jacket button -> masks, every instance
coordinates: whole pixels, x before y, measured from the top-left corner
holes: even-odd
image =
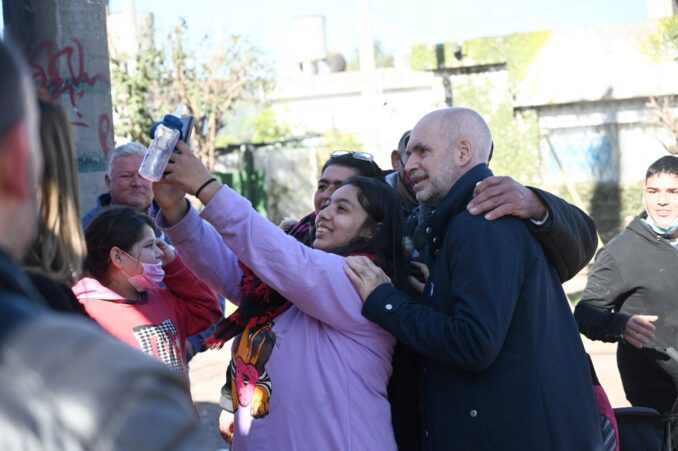
[[[432,230],[430,226],[426,228],[426,233],[429,234],[430,234]]]
[[[391,311],[393,309],[393,305],[389,303],[385,305],[385,309],[388,311]]]
[[[478,413],[475,409],[474,409],[469,412],[470,417],[474,418],[477,417]]]
[[[438,239],[438,237],[434,237],[432,241],[434,244],[437,243]]]
[[[425,430],[424,433],[425,433],[425,437],[427,437],[428,439],[429,434],[428,430]]]

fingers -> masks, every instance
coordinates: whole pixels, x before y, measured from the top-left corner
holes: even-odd
[[[176,149],[176,153],[180,154],[188,154],[192,153],[192,152],[191,148],[183,141],[181,140],[180,139],[175,147]]]
[[[481,194],[490,188],[501,184],[506,183],[506,179],[511,180],[509,177],[496,176],[492,176],[487,178],[476,184],[476,186],[473,193],[474,197]]]
[[[234,433],[234,424],[233,415],[229,412],[222,410],[219,419],[219,430],[220,434],[225,442],[231,444],[233,439]]]
[[[654,315],[634,315],[629,320],[626,325],[624,333],[624,338],[626,342],[638,348],[641,348],[648,345],[654,338],[655,325],[652,323],[658,319],[658,317]]]
[[[422,274],[424,278],[424,280],[428,280],[428,279],[430,275],[429,269],[427,265],[421,262],[413,261],[409,261],[410,265],[416,267]]]
[[[408,276],[407,278],[408,282],[417,292],[421,294],[424,290],[425,284],[417,279],[416,277],[412,276]]]

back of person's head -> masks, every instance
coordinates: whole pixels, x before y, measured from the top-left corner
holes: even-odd
[[[12,46],[2,41],[0,41],[0,78],[0,138],[14,125],[24,119],[26,115],[25,92],[24,80],[27,76],[27,71],[23,62]]]
[[[85,230],[85,239],[87,247],[87,253],[84,266],[88,274],[101,282],[105,282],[111,262],[110,252],[113,247],[117,247],[123,251],[129,253],[135,244],[143,238],[144,226],[149,226],[156,232],[156,226],[154,220],[147,215],[131,207],[125,206],[111,206],[102,210],[98,215],[94,217]]]
[[[403,134],[399,140],[397,148],[398,153],[401,155],[401,158],[405,152],[407,148],[412,130],[407,130],[407,131],[403,133]]]
[[[646,182],[651,177],[658,174],[670,174],[674,176],[678,176],[678,156],[672,155],[668,155],[660,158],[650,165],[646,173],[645,180]]]
[[[401,200],[395,190],[386,183],[378,179],[362,176],[354,176],[344,181],[342,186],[349,185],[357,188],[357,197],[360,204],[367,214],[366,222],[362,227],[369,227],[376,226],[376,232],[369,240],[361,239],[336,252],[345,255],[366,252],[372,252],[376,254],[376,263],[383,268],[392,279],[395,285],[401,287],[405,276],[404,263],[404,254],[402,248],[403,227],[402,206]]]
[[[384,177],[381,169],[373,159],[373,156],[369,153],[357,151],[334,151],[330,156],[323,166],[321,172],[323,172],[330,166],[337,165],[355,169],[359,175],[366,177],[375,178],[383,181]]]
[[[6,42],[0,42],[0,247],[17,261],[22,261],[26,251],[33,241],[37,223],[37,189],[43,168],[38,131],[37,105],[34,90],[31,84],[26,64],[13,47]]]
[[[66,114],[59,106],[40,100],[39,104],[40,114],[40,135],[45,166],[43,178],[38,192],[39,198],[39,214],[38,233],[32,247],[27,254],[24,263],[27,269],[37,271],[58,282],[70,286],[78,279],[82,271],[82,264],[86,250],[79,212],[79,190],[77,164],[72,133]]]
[[[130,142],[114,148],[109,154],[107,161],[107,175],[110,177],[112,174],[112,169],[116,159],[120,157],[130,156],[134,155],[139,156],[144,156],[146,152],[146,148],[139,143],[135,142]]]

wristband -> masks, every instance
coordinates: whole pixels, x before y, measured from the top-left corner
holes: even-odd
[[[200,186],[196,191],[194,195],[197,198],[199,198],[199,195],[204,188],[210,184],[217,181],[217,179],[213,177],[212,177]]]

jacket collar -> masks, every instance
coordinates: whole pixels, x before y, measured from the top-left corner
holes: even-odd
[[[465,209],[472,198],[476,184],[486,178],[492,176],[492,173],[486,164],[482,163],[475,166],[467,172],[454,184],[450,190],[434,209],[430,216],[430,224],[435,235],[441,234],[450,220]]]
[[[475,166],[462,176],[452,187],[445,197],[440,201],[438,205],[432,208],[424,220],[417,226],[414,239],[416,243],[421,243],[422,238],[428,242],[428,250],[430,254],[425,261],[433,261],[437,255],[441,245],[445,230],[450,221],[458,214],[466,209],[466,207],[472,198],[475,187],[478,182],[492,175],[492,173],[486,164],[482,163]]]

